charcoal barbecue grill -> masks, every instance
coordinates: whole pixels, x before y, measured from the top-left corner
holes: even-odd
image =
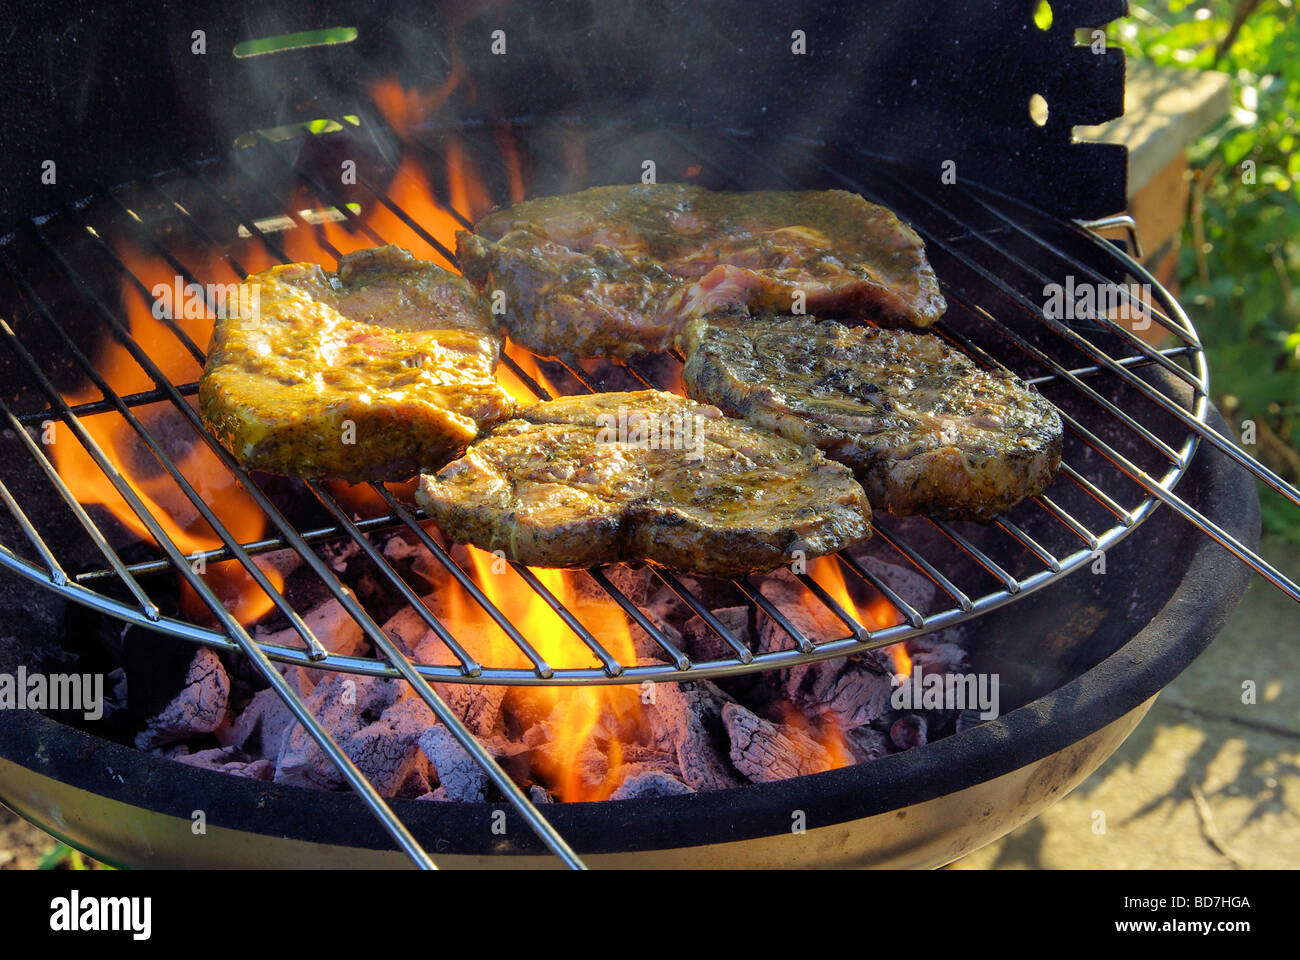
[[[33,208],[0,241],[0,332],[8,365],[0,412],[11,448],[0,494],[13,521],[0,529],[0,564],[57,598],[166,637],[245,656],[337,765],[355,794],[330,794],[227,777],[151,757],[35,713],[0,714],[0,799],[41,826],[104,859],[127,864],[284,864],[550,865],[851,864],[939,866],[1016,827],[1077,784],[1121,743],[1163,687],[1210,642],[1255,571],[1299,601],[1300,589],[1257,554],[1256,478],[1300,505],[1300,492],[1239,448],[1208,399],[1208,370],[1196,331],[1177,301],[1134,259],[1096,231],[1113,225],[1113,155],[1096,154],[1069,196],[1044,194],[1041,170],[1027,186],[989,162],[986,144],[966,142],[984,181],[947,183],[913,151],[864,147],[822,130],[788,132],[701,119],[681,122],[494,109],[491,118],[436,116],[398,131],[355,96],[325,124],[299,125],[324,114],[313,100],[238,140],[236,149],[182,158],[159,172],[107,180],[56,208]],[[124,237],[201,286],[215,264],[244,276],[248,250],[287,263],[289,231],[308,231],[331,257],[341,253],[319,227],[322,216],[370,242],[423,245],[416,255],[455,261],[447,242],[399,201],[402,162],[412,158],[432,174],[438,207],[467,229],[472,215],[436,178],[454,152],[469,158],[497,203],[509,202],[512,176],[533,196],[637,179],[651,158],[661,180],[686,180],[717,189],[848,189],[894,210],[921,233],[950,307],[934,332],[987,368],[1011,369],[1059,406],[1067,432],[1062,474],[1048,491],[984,525],[879,516],[871,551],[932,581],[940,600],[919,610],[890,579],[848,552],[836,558],[846,579],[887,599],[902,615],[896,626],[865,626],[807,573],[801,585],[843,624],[843,637],[817,643],[747,578],[731,585],[789,636],[788,649],[758,653],[728,631],[681,576],[654,572],[729,648],[728,656],[696,663],[598,567],[587,574],[662,651],[661,663],[622,663],[528,568],[513,565],[520,580],[568,624],[599,666],[552,665],[427,529],[421,511],[376,483],[383,511],[361,520],[322,483],[300,483],[313,512],[295,512],[240,467],[202,427],[191,403],[198,384],[167,376],[157,345],[137,342],[119,300],[123,285],[153,304],[151,289],[112,241]],[[730,677],[866,652],[964,623],[979,630],[975,659],[1009,679],[1015,708],[991,722],[913,751],[823,774],[687,797],[535,806],[432,689],[429,682],[569,686]],[[388,802],[374,790],[276,670],[278,663],[407,681],[503,792],[507,805]],[[425,547],[531,664],[477,657],[420,600],[382,551],[378,537],[400,529]],[[223,545],[187,554],[99,447],[86,423],[96,417],[122,418]],[[412,663],[314,548],[350,540],[456,656],[456,664]],[[330,654],[253,558],[291,548],[362,628],[374,656]],[[256,503],[270,525],[266,537],[240,540],[186,476],[172,439],[151,430],[149,410],[171,408]],[[38,437],[51,421],[84,448],[154,541],[147,557],[121,549],[120,536],[80,504]],[[250,574],[302,641],[301,647],[256,641],[197,570],[232,559]],[[1043,313],[1044,286],[1067,279],[1120,288],[1134,315],[1169,332],[1174,345],[1159,350],[1105,314],[1053,320]],[[681,357],[662,362],[534,363],[564,392],[670,387]],[[96,366],[94,347],[106,337],[123,347],[153,386],[120,394]],[[166,347],[201,368],[205,349],[179,321],[163,318],[174,339]],[[177,576],[200,598],[210,617],[184,616],[171,601]],[[194,844],[187,819],[198,795],[209,815],[210,836]],[[519,818],[502,838],[481,828],[489,807]],[[514,354],[502,362],[541,399],[550,395]],[[1104,21],[1106,4],[1073,4],[1076,27]],[[1104,555],[1111,570],[1144,569],[1143,578],[1080,573]],[[67,387],[89,380],[100,399],[67,402]],[[339,185],[340,158],[356,160],[356,182]],[[791,810],[808,812],[808,834],[790,833]],[[1049,97],[1058,124],[1071,116],[1067,102]],[[1072,635],[1045,641],[1075,616]],[[400,236],[376,228],[376,209]],[[1063,10],[1057,33],[1073,35]],[[332,58],[328,76],[348,73]]]

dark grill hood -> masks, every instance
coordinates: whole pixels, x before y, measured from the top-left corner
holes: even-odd
[[[408,87],[448,94],[436,117],[455,124],[545,114],[634,123],[697,122],[816,139],[898,158],[938,179],[947,160],[958,177],[987,184],[1063,217],[1098,217],[1124,209],[1126,152],[1121,146],[1072,143],[1072,126],[1101,123],[1123,112],[1124,54],[1076,44],[1076,29],[1099,27],[1127,12],[1126,0],[1054,0],[1052,25],[1045,32],[1034,25],[1035,0],[873,0],[853,3],[795,2],[757,4],[745,0],[571,3],[177,3],[157,1],[127,5],[72,2],[52,10],[13,4],[0,13],[0,41],[6,45],[0,87],[7,109],[6,149],[0,160],[0,207],[9,223],[138,174],[225,151],[244,131],[349,114],[370,116],[368,89],[379,78],[396,76]],[[250,39],[339,26],[357,29],[355,42],[237,58],[234,46]],[[1030,119],[1029,100],[1035,93],[1047,100],[1049,119],[1041,128]],[[42,163],[56,162],[56,183],[41,183]],[[505,54],[493,53],[494,31],[504,31]]]

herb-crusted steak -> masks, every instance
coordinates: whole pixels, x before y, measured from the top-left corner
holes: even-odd
[[[335,276],[310,263],[286,264],[247,278],[241,302],[252,307],[217,320],[199,392],[201,414],[206,425],[245,467],[312,478],[332,477],[350,480],[399,480],[442,465],[462,451],[482,429],[510,415],[514,400],[492,379],[501,344],[487,310],[468,281],[390,245],[345,255]]]
[[[800,293],[808,314],[874,319],[888,325],[933,323],[946,308],[919,236],[890,211],[845,191],[772,192],[715,192],[686,184],[597,187],[568,196],[534,199],[488,215],[476,224],[475,233],[458,233],[458,253],[465,275],[482,290],[504,292],[504,320],[511,338],[544,356],[629,356],[669,348],[685,320],[706,314],[730,312],[791,312]]]
[[[502,423],[435,475],[422,477],[415,497],[448,536],[534,567],[580,567],[610,562],[647,560],[697,574],[728,576],[770,570],[799,556],[816,556],[843,548],[870,536],[870,507],[850,470],[792,442],[726,416],[714,408],[660,390],[567,397],[522,408],[515,419]]]
[[[1060,465],[1063,428],[1056,407],[1012,376],[984,371],[935,336],[789,317],[779,318],[710,318],[690,323],[682,340],[687,356],[683,377],[690,395],[803,444],[811,444],[855,470],[875,508],[898,514],[927,514],[943,518],[991,520],[997,513],[1047,488]]]

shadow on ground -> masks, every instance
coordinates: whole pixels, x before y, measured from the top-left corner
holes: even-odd
[[[1300,607],[1257,577],[1236,612],[1209,650],[1164,691],[1142,723],[1111,759],[1061,802],[1006,837],[952,865],[954,869],[1133,868],[1300,868],[1300,621]],[[1263,554],[1293,579],[1300,579],[1300,550],[1282,540],[1267,540]]]

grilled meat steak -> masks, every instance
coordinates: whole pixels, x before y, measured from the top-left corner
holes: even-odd
[[[755,318],[706,318],[689,323],[681,341],[688,356],[683,375],[690,395],[803,444],[815,445],[831,458],[851,466],[863,484],[874,507],[896,514],[927,514],[943,518],[988,521],[1004,509],[1047,488],[1059,467],[1062,445],[1062,423],[1054,406],[1011,375],[983,371],[936,336],[811,320],[807,317]]]
[[[501,552],[514,561],[542,567],[581,567],[611,562],[650,560],[661,565],[706,575],[731,576],[774,569],[803,555],[815,556],[843,548],[870,536],[870,509],[865,495],[846,467],[828,461],[818,452],[725,416],[717,409],[660,390],[567,397],[521,408],[517,418],[500,424],[435,476],[422,476],[415,498],[451,538]]]
[[[485,307],[468,281],[389,245],[344,256],[336,276],[309,262],[278,266],[246,279],[241,300],[253,306],[216,321],[208,359],[199,384],[200,411],[205,424],[245,467],[306,477],[360,480],[399,480],[442,465],[460,453],[484,428],[510,415],[514,400],[492,379],[501,344]]]
[[[919,236],[890,211],[845,191],[718,193],[688,184],[595,187],[569,196],[534,199],[485,216],[472,233],[458,233],[458,255],[466,276],[482,290],[504,292],[504,321],[512,339],[545,356],[626,357],[669,348],[685,320],[706,314],[725,312],[791,312],[800,293],[806,313],[872,319],[887,325],[930,325],[946,308]]]

